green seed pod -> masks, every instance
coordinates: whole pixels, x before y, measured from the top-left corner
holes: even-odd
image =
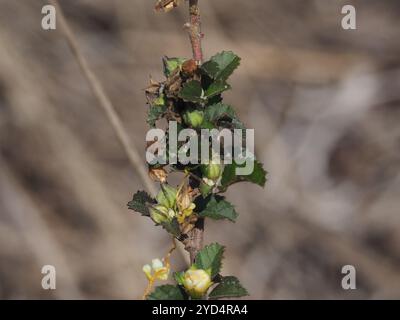
[[[198,110],[193,110],[195,111],[188,111],[183,114],[183,119],[187,125],[193,127],[193,128],[197,128],[200,127],[203,122],[204,116],[203,112]]]
[[[155,222],[158,224],[160,224],[167,221],[168,219],[168,208],[165,207],[161,205],[158,205],[153,208],[150,208],[150,215],[154,222]]]
[[[176,202],[177,190],[174,188],[166,184],[161,184],[161,189],[156,198],[157,202],[167,208],[172,208],[175,206]]]
[[[222,172],[222,169],[221,164],[211,163],[207,165],[204,165],[202,168],[203,175],[209,179],[216,181],[220,176]]]

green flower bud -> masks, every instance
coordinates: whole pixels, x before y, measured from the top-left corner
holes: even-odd
[[[150,215],[154,222],[155,222],[158,224],[160,224],[167,221],[168,219],[168,208],[167,208],[162,205],[158,205],[153,208],[150,208]]]
[[[172,209],[168,209],[168,218],[172,220],[176,215],[176,212]]]
[[[196,298],[197,299],[203,297],[206,293],[209,288],[212,284],[211,278],[209,273],[204,270],[200,269],[195,269],[191,268],[185,272],[183,280],[183,284],[186,290],[192,298]]]
[[[183,114],[183,119],[187,125],[192,127],[194,128],[198,128],[203,123],[204,115],[203,111],[197,110],[193,110],[195,111],[188,111]]]
[[[171,58],[165,57],[163,58],[164,72],[165,76],[168,77],[178,68],[180,68],[182,65],[187,59],[185,58]]]
[[[153,104],[156,106],[164,106],[166,103],[164,95],[161,95],[153,101]]]
[[[176,202],[177,190],[174,188],[166,184],[161,184],[161,189],[156,198],[157,202],[167,208],[172,208],[175,206]]]
[[[212,180],[217,180],[220,176],[222,172],[222,169],[221,164],[211,163],[207,165],[205,165],[202,167],[202,171],[205,177]]]

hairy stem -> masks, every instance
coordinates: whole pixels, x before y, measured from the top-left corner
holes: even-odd
[[[199,8],[198,4],[198,0],[189,0],[189,12],[190,16],[189,29],[189,35],[191,43],[193,54],[193,58],[199,63],[201,63],[203,59],[202,47],[201,42],[203,36],[201,30],[201,20]]]
[[[191,43],[193,54],[193,59],[197,61],[200,64],[203,60],[202,45],[201,43],[203,35],[201,31],[201,21],[200,12],[198,4],[198,0],[189,0],[189,13],[190,17],[189,28],[189,35]],[[187,242],[185,247],[190,255],[190,259],[191,263],[194,263],[195,258],[198,252],[202,249],[203,245],[204,233],[204,218],[199,218],[194,227],[191,231]]]

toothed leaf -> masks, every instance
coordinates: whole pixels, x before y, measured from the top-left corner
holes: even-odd
[[[138,191],[133,195],[133,199],[127,203],[128,207],[128,208],[135,211],[140,213],[145,216],[150,216],[150,212],[148,206],[149,205],[156,203],[155,199],[152,198],[149,194],[144,191]]]
[[[147,118],[147,122],[151,127],[155,127],[156,123],[156,121],[160,119],[166,111],[167,109],[168,108],[164,105],[151,105],[148,111]]]
[[[201,68],[212,78],[216,80],[227,80],[237,67],[239,66],[241,58],[232,52],[230,51],[224,51],[215,55],[208,61],[203,64]]]
[[[227,201],[221,196],[211,195],[208,202],[205,208],[200,213],[199,211],[199,216],[208,217],[217,220],[223,219],[227,219],[233,222],[237,219],[238,214],[235,210],[233,205]]]
[[[206,246],[201,250],[199,252],[196,256],[195,261],[195,266],[199,269],[208,270],[206,269],[211,269],[211,278],[214,278],[220,271],[222,265],[222,261],[224,249],[224,247],[217,243],[213,243],[213,244]]]
[[[230,164],[225,165],[224,170],[222,175],[221,184],[223,191],[230,185],[242,181],[246,181],[254,183],[264,188],[266,181],[266,177],[267,173],[260,162],[254,159],[254,167],[253,172],[249,175],[236,175],[236,168],[244,167],[247,164],[239,164],[234,161]]]
[[[221,103],[216,103],[218,104],[211,105],[205,108],[204,116],[205,120],[215,123],[216,122],[222,118],[234,119],[236,116],[235,112],[231,106]]]
[[[218,95],[225,91],[230,89],[232,87],[224,81],[218,80],[214,82],[207,88],[207,89],[205,93],[205,98],[207,98],[208,99]]]
[[[246,289],[242,286],[237,278],[233,276],[225,276],[227,277],[223,277],[221,282],[215,287],[209,295],[210,300],[211,299],[230,298],[235,298],[249,295]]]
[[[203,102],[203,100],[204,92],[199,81],[195,80],[191,80],[191,81],[185,83],[180,91],[178,95],[182,99],[186,101],[195,103],[199,103]]]
[[[163,285],[155,288],[155,289],[147,298],[147,300],[186,300],[186,298],[182,291],[178,286],[168,285]]]
[[[174,218],[169,222],[165,222],[161,223],[161,226],[169,233],[175,237],[177,237],[178,238],[181,234],[180,227],[179,229],[179,224],[176,218]]]

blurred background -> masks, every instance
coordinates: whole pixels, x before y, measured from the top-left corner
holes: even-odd
[[[223,50],[232,50],[242,57],[242,64],[230,81],[234,90],[224,94],[248,127],[255,129],[257,155],[269,172],[266,189],[244,183],[233,186],[227,194],[240,214],[237,224],[206,221],[205,243],[217,241],[227,246],[223,273],[239,277],[254,299],[400,298],[400,43],[400,2],[396,0],[323,1],[319,0],[201,0],[205,57]],[[43,0],[0,0],[0,299],[106,298],[138,299],[144,291],[146,280],[140,268],[154,257],[163,257],[170,246],[170,238],[150,221],[128,210],[126,204],[143,185],[137,173],[130,165],[108,121],[99,107],[60,30],[44,31],[41,26]],[[191,57],[189,41],[182,27],[187,20],[187,6],[178,8],[167,14],[155,14],[153,0],[60,0],[84,55],[104,86],[133,142],[145,157],[146,107],[143,89],[148,85],[149,75],[162,81],[161,55]],[[342,30],[341,7],[352,3],[357,9],[357,30]],[[55,265],[57,272],[57,290],[43,290],[41,268],[45,264]],[[357,290],[343,290],[341,268],[349,263],[357,269]],[[184,268],[185,262],[177,250],[173,256],[173,269]]]

